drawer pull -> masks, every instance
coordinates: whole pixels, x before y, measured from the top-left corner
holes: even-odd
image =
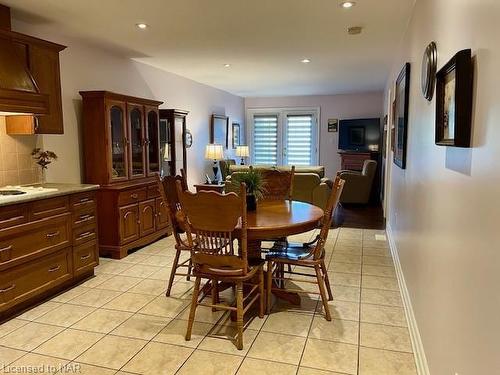
[[[53,267],[48,270],[48,272],[55,272],[59,270],[60,269],[60,265],[56,265],[58,266]]]
[[[4,222],[11,222],[24,219],[25,216],[23,215],[19,216],[18,216],[7,219],[5,220],[1,220]]]
[[[134,193],[129,196],[133,199],[137,199],[138,198],[138,194],[136,193]]]
[[[81,260],[85,260],[90,258],[91,254],[89,252],[89,254],[82,256],[81,255]]]
[[[92,220],[94,217],[94,215],[90,214],[82,214],[84,215],[80,215],[79,219],[76,222],[76,223],[88,221]]]
[[[6,288],[2,289],[0,289],[0,293],[3,293],[11,290],[15,288],[16,285],[14,284],[12,284]]]
[[[50,233],[48,233],[46,234],[46,238],[52,238],[60,235],[60,232],[58,231]]]
[[[5,251],[10,251],[12,249],[12,245],[10,245],[6,247],[0,249],[0,253],[4,252]]]
[[[79,201],[80,203],[84,203],[89,201],[91,199],[87,197],[83,197],[85,198],[81,198]]]
[[[78,238],[83,238],[88,237],[94,235],[94,232],[92,231],[88,231],[84,232],[80,234],[79,234]]]

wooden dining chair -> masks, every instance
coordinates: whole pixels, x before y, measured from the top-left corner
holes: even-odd
[[[263,268],[264,260],[249,264],[247,257],[247,237],[246,190],[245,184],[241,184],[239,196],[235,193],[222,194],[211,191],[201,191],[195,194],[184,190],[179,180],[177,184],[178,193],[181,203],[181,210],[187,217],[186,233],[191,252],[191,256],[195,281],[186,335],[186,341],[190,340],[196,309],[199,305],[236,312],[237,324],[236,346],[239,350],[243,350],[243,321],[244,313],[259,299],[259,318],[263,317],[265,310],[264,279]],[[231,305],[219,303],[216,289],[219,282],[236,286],[236,303]],[[203,296],[199,299],[201,279],[209,279],[212,290],[212,303],[203,303]],[[243,295],[243,285],[251,284],[245,298]],[[249,299],[245,307],[244,302]]]
[[[262,199],[263,201],[276,200],[291,200],[292,193],[293,189],[293,181],[295,170],[295,166],[292,166],[290,170],[279,170],[275,168],[267,168],[261,171],[262,176],[264,183],[264,191]]]
[[[191,270],[191,261],[190,257],[183,261],[179,262],[182,252],[191,251],[189,246],[185,237],[185,219],[180,209],[180,203],[177,191],[176,182],[179,181],[183,189],[187,191],[187,180],[184,172],[181,168],[181,175],[173,176],[157,177],[158,189],[166,207],[172,227],[173,234],[176,242],[175,247],[176,253],[173,262],[167,286],[166,297],[170,296],[171,291],[175,276],[185,276],[188,281],[190,280]],[[187,272],[178,271],[184,269],[187,268]]]
[[[292,292],[301,293],[305,293],[320,294],[325,312],[325,317],[327,321],[332,320],[327,301],[333,299],[326,266],[325,263],[325,245],[331,225],[333,213],[338,204],[339,200],[345,181],[337,177],[335,181],[325,209],[320,232],[315,241],[311,243],[305,243],[301,245],[284,243],[285,245],[278,243],[266,254],[267,266],[267,311],[270,312],[271,306],[271,291],[276,290],[285,289]],[[290,281],[310,283],[317,284],[319,288],[319,293],[312,292],[299,289],[286,289],[286,283]],[[315,269],[315,274],[310,274],[297,271],[297,267],[303,267]],[[315,277],[314,281],[292,278],[293,275],[299,275],[305,277]],[[284,271],[284,265],[289,265],[288,271]],[[291,276],[285,279],[285,274],[289,274]],[[292,271],[291,266],[296,266]]]

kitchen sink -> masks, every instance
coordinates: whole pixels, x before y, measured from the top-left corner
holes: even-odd
[[[17,190],[0,190],[0,195],[2,196],[19,195],[26,194],[26,192],[25,191]]]

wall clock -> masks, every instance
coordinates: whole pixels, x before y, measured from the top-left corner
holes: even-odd
[[[422,62],[421,83],[423,96],[429,101],[431,101],[434,93],[435,80],[437,67],[437,48],[435,42],[431,42],[426,48],[423,57]]]

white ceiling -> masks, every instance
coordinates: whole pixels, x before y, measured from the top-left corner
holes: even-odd
[[[27,22],[53,25],[63,33],[106,46],[137,60],[197,81],[246,97],[255,96],[331,94],[383,90],[394,54],[402,38],[415,0],[357,0],[356,6],[350,9],[340,8],[338,0],[99,0],[0,0],[4,4],[12,7],[13,16]],[[348,26],[360,26],[364,27],[362,35],[347,35]],[[143,32],[134,26],[140,21],[151,26]],[[300,63],[304,57],[313,61],[308,64]],[[231,68],[224,68],[224,63],[231,63]]]

